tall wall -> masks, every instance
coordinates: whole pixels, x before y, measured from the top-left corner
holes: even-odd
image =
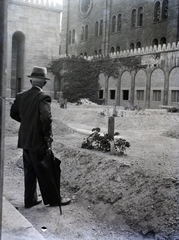
[[[179,83],[178,79],[179,63],[179,1],[177,0],[95,0],[65,0],[64,4],[62,26],[62,47],[61,56],[83,56],[90,61],[95,56],[96,58],[106,56],[114,58],[130,58],[140,57],[141,61],[140,69],[135,65],[133,70],[123,67],[119,67],[119,76],[116,80],[111,77],[108,80],[103,73],[99,77],[99,82],[101,87],[100,98],[102,94],[106,104],[114,104],[128,106],[130,100],[130,105],[133,107],[138,104],[143,108],[157,108],[161,105],[179,105]],[[83,33],[86,26],[88,27],[87,38],[85,38]],[[100,32],[100,21],[102,28],[102,32]],[[98,30],[95,29],[98,23]],[[71,35],[74,31],[75,35]]]
[[[60,15],[62,11],[62,7],[58,5],[50,5],[48,1],[44,5],[44,2],[39,3],[38,1],[28,0],[9,0],[8,3],[8,23],[7,21],[8,37],[7,43],[8,52],[7,56],[8,60],[7,65],[7,97],[15,97],[16,93],[21,90],[21,91],[26,89],[30,87],[29,79],[26,77],[31,73],[33,66],[47,66],[50,60],[59,56],[60,34]],[[51,77],[52,81],[48,82],[45,90],[49,92],[53,96],[54,83],[53,82],[53,76],[49,72],[49,77]]]
[[[88,55],[93,55],[94,51],[94,47],[97,46],[101,48],[101,42],[102,38],[98,39],[96,39],[94,35],[94,31],[95,21],[99,20],[103,18],[103,12],[105,15],[105,12],[106,0],[100,1],[91,1],[91,11],[89,11],[89,15],[85,16],[84,17],[80,10],[79,3],[82,1],[74,0],[67,0],[62,4],[64,4],[63,9],[62,30],[62,43],[61,41],[62,47],[62,54],[79,55],[80,55],[80,53],[88,52]],[[89,26],[88,31],[88,40],[81,41],[81,32],[82,26],[86,26],[87,25]],[[75,30],[75,43],[71,44],[69,44],[69,31],[72,31]]]
[[[119,106],[129,107],[133,108],[138,107],[143,109],[146,108],[157,108],[169,106],[179,107],[179,41],[177,44],[174,42],[157,46],[147,46],[140,49],[128,50],[113,53],[108,55],[108,58],[112,58],[116,60],[112,63],[118,68],[118,76],[115,78],[103,72],[99,74],[98,81],[100,88],[95,90],[99,92],[99,99],[103,101],[106,105],[111,105],[115,104]],[[105,56],[97,55],[93,56],[83,57],[88,61],[101,59]],[[60,89],[63,90],[63,83]]]
[[[177,29],[178,9],[179,5],[178,1],[174,0],[168,0],[168,7],[167,20],[162,20],[162,0],[159,1],[161,6],[160,9],[160,17],[159,21],[155,22],[154,19],[154,6],[157,1],[151,0],[143,1],[145,0],[134,0],[130,1],[120,0],[120,5],[118,0],[112,0],[111,9],[111,19],[114,14],[117,16],[120,12],[122,15],[122,23],[121,30],[115,32],[111,34],[109,45],[109,49],[112,45],[116,46],[117,44],[121,46],[121,50],[125,50],[130,48],[130,43],[134,42],[135,48],[137,42],[141,42],[142,47],[151,46],[154,38],[158,39],[160,44],[160,38],[165,37],[168,42],[177,42]],[[136,9],[136,15],[138,15],[140,6],[143,10],[142,25],[139,27],[137,22],[135,27],[131,27],[131,16],[132,10]],[[111,28],[110,31],[111,33]]]
[[[160,17],[158,21],[154,22],[154,8],[156,0],[105,0],[101,1],[95,0],[90,0],[86,1],[90,5],[87,11],[87,5],[82,5],[85,1],[69,0],[64,1],[62,36],[62,54],[78,55],[86,53],[93,56],[95,49],[98,53],[101,48],[103,54],[109,53],[112,45],[115,49],[118,45],[122,51],[130,48],[130,44],[134,42],[134,48],[139,41],[142,47],[150,46],[155,38],[160,42],[161,38],[166,38],[166,43],[171,42],[177,42],[179,29],[178,27],[179,15],[179,4],[178,0],[168,0],[167,13],[167,19],[162,19],[162,14],[160,11]],[[137,22],[135,27],[131,27],[131,12],[135,9],[138,16],[140,7],[142,7],[142,23],[141,27]],[[112,18],[115,14],[116,18],[121,13],[121,26],[120,30],[112,31]],[[103,31],[102,35],[95,36],[95,26],[96,22],[100,23],[103,19]],[[88,25],[88,39],[81,40],[82,27]],[[70,44],[68,43],[69,31],[75,29],[75,42]],[[159,0],[161,8],[162,10],[162,4],[164,0]]]
[[[162,105],[167,105],[172,106],[179,107],[179,41],[177,44],[175,42],[165,45],[164,43],[163,48],[161,45],[152,47],[152,46],[140,49],[131,50],[123,51],[115,53],[108,55],[112,58],[117,58],[122,61],[124,59],[130,58],[140,57],[140,63],[138,66],[128,67],[123,66],[119,68],[119,75],[117,79],[110,77],[107,84],[106,79],[103,74],[100,74],[99,79],[99,83],[104,94],[103,96],[106,104],[115,104],[127,107],[129,106],[133,108],[133,107],[138,105],[142,108],[158,108]],[[115,98],[113,99],[110,98],[110,92],[111,90],[115,91]],[[90,56],[86,59],[90,60],[94,58],[101,58],[101,56]],[[124,91],[128,91],[128,96],[124,97],[123,95]],[[142,93],[143,96],[137,96]]]

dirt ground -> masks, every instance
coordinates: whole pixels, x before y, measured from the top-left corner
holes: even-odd
[[[61,166],[62,172],[62,194],[71,197],[72,203],[62,208],[63,214],[60,216],[58,207],[51,208],[39,205],[31,209],[24,209],[23,204],[23,184],[22,153],[21,149],[17,149],[17,134],[19,124],[9,118],[9,111],[12,100],[8,100],[6,108],[6,121],[4,189],[4,195],[32,224],[47,240],[63,239],[67,240],[71,239],[96,240],[140,240],[144,239],[165,240],[179,240],[179,113],[169,113],[163,110],[128,111],[117,107],[117,117],[115,117],[115,131],[120,133],[121,137],[130,142],[130,147],[122,157],[94,150],[81,149],[81,144],[83,140],[94,127],[100,127],[103,133],[107,133],[108,117],[112,115],[112,107],[102,106],[94,104],[83,104],[79,106],[68,103],[67,109],[61,109],[56,101],[52,102],[53,130],[54,139],[53,150],[55,154],[62,162]],[[47,231],[42,231],[42,227],[46,227]]]

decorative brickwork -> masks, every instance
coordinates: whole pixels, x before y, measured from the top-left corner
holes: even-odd
[[[53,1],[49,0],[8,0],[10,4],[11,3],[23,5],[27,5],[26,4],[32,7],[36,7],[37,9],[37,7],[46,8],[50,10],[61,11],[62,11],[62,5],[58,4],[57,4],[52,0]]]

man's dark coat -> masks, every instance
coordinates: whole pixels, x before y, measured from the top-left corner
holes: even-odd
[[[18,94],[11,108],[10,115],[12,118],[21,123],[20,125],[18,143],[18,147],[29,150],[33,152],[44,152],[47,147],[45,140],[52,139],[52,133],[51,126],[52,120],[50,104],[51,104],[51,100],[50,96],[46,95],[40,88],[36,87],[32,87],[31,89],[24,92]]]
[[[11,107],[10,116],[17,121],[20,122],[19,136],[18,141],[18,147],[23,149],[24,177],[25,175],[25,207],[31,206],[37,201],[36,180],[38,179],[40,189],[44,204],[48,204],[52,203],[58,199],[55,191],[53,191],[53,186],[50,181],[50,178],[47,176],[46,171],[42,164],[47,155],[47,141],[52,141],[52,129],[51,102],[51,98],[43,92],[41,88],[37,87],[32,87],[31,89],[24,92],[18,94],[14,102]]]

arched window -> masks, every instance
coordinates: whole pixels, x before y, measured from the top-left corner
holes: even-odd
[[[115,14],[112,18],[112,32],[115,32],[116,30],[116,18]]]
[[[156,46],[154,45],[158,46],[158,39],[156,37],[154,40],[153,38],[152,46]]]
[[[131,43],[130,46],[130,50],[134,50],[134,43]]]
[[[84,56],[87,57],[87,52],[86,53],[85,51]]]
[[[163,37],[160,39],[160,43],[161,45],[166,44],[166,39],[167,38]]]
[[[71,43],[71,29],[69,32],[69,41],[68,41],[70,45]]]
[[[99,35],[100,36],[104,35],[103,34],[103,20],[100,21]]]
[[[154,6],[154,22],[158,22],[160,19],[160,1],[157,1]]]
[[[102,50],[100,49],[99,48],[99,53],[97,54],[101,55],[102,54]]]
[[[136,9],[133,9],[131,15],[131,26],[132,28],[136,27]]]
[[[137,50],[139,48],[141,48],[141,42],[137,42],[136,45]]]
[[[86,25],[85,28],[85,40],[89,39],[88,38],[88,25]]]
[[[12,66],[11,71],[11,81],[10,79],[11,87],[11,97],[15,97],[17,93],[22,91],[23,88],[22,87],[24,71],[24,66],[25,48],[25,36],[23,32],[19,31],[15,31],[13,34],[11,41],[12,45],[12,57],[11,62]]]
[[[141,6],[138,10],[138,26],[142,26],[143,22],[143,9]]]
[[[75,43],[75,29],[73,29],[72,42],[73,43]]]
[[[98,37],[98,20],[95,24],[95,37]]]
[[[117,21],[117,31],[120,31],[122,26],[122,15],[120,14],[118,14]]]
[[[120,46],[117,46],[116,48],[116,52],[120,52]]]
[[[82,26],[81,39],[83,42],[84,38],[84,26]]]
[[[168,16],[168,0],[163,0],[162,7],[162,20],[167,20]]]
[[[95,50],[94,53],[95,57],[97,54],[97,50]]]
[[[111,47],[111,51],[109,52],[114,53],[114,47]]]

